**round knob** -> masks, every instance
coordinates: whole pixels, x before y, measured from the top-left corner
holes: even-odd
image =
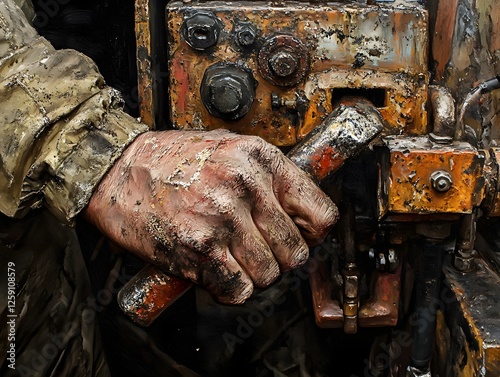
[[[255,89],[256,83],[251,72],[239,66],[229,63],[218,63],[206,69],[201,86],[201,98],[210,115],[227,120],[238,120],[247,114],[251,107],[255,98]]]

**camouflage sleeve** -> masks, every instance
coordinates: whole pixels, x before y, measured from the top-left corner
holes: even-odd
[[[118,92],[106,86],[95,64],[87,57],[73,50],[56,50],[30,26],[21,10],[15,5],[14,0],[1,0],[0,6],[0,212],[10,216],[21,216],[31,208],[45,205],[61,220],[69,223],[87,203],[95,186],[128,144],[139,134],[148,128],[122,111],[122,101]]]

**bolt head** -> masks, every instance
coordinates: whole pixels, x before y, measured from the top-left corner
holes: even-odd
[[[447,192],[452,187],[453,183],[451,175],[447,171],[441,170],[437,170],[431,174],[430,181],[431,179],[431,184],[433,189],[439,192]]]
[[[216,44],[219,38],[221,26],[219,21],[213,13],[209,12],[197,12],[190,16],[185,18],[181,31],[187,44],[191,46],[193,49],[200,50],[204,50]]]
[[[217,111],[223,114],[229,114],[238,110],[242,100],[243,95],[242,90],[242,83],[232,77],[222,77],[210,86],[210,92],[211,102]]]
[[[211,115],[226,120],[238,120],[247,114],[251,107],[255,98],[255,88],[256,84],[251,72],[235,64],[217,63],[207,69],[203,78],[200,90],[203,103]]]
[[[290,76],[296,72],[298,68],[298,60],[292,52],[284,50],[278,50],[271,56],[269,61],[269,65],[271,69],[274,74],[280,77],[286,77]]]
[[[253,45],[255,41],[256,37],[256,31],[254,27],[250,25],[241,25],[236,31],[236,40],[239,45],[243,47],[247,47]]]
[[[458,271],[463,272],[468,272],[473,271],[475,267],[474,258],[472,257],[465,258],[458,255],[454,255],[453,260],[453,265]]]

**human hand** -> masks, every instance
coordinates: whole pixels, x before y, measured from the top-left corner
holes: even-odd
[[[325,236],[338,217],[337,209],[328,197],[301,171],[276,148],[258,137],[238,135],[222,130],[206,132],[184,131],[148,132],[139,136],[127,149],[100,183],[84,212],[85,217],[94,224],[111,240],[148,261],[160,266],[165,271],[203,286],[222,303],[238,304],[243,302],[251,295],[254,286],[265,287],[272,283],[282,272],[302,265],[308,258],[308,245],[318,244]]]

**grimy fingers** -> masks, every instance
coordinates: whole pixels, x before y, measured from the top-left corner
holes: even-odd
[[[268,244],[254,222],[249,211],[245,210],[235,222],[235,231],[233,235],[230,244],[231,253],[252,279],[254,283],[257,287],[265,287],[271,284],[280,274],[280,267]]]
[[[282,272],[299,266],[306,262],[309,255],[309,248],[299,230],[290,217],[281,207],[276,197],[271,192],[266,197],[259,201],[252,211],[252,216],[257,227],[269,246],[278,262]]]
[[[247,273],[239,264],[226,246],[217,246],[210,251],[205,259],[196,268],[200,268],[200,277],[198,283],[205,287],[219,302],[226,304],[240,304],[250,297],[253,291],[253,282]]]
[[[338,219],[338,209],[328,196],[302,171],[286,157],[282,157],[283,161],[277,168],[274,184],[275,192],[280,203],[287,214],[291,216],[296,225],[300,228],[303,235],[310,244],[321,242]]]

